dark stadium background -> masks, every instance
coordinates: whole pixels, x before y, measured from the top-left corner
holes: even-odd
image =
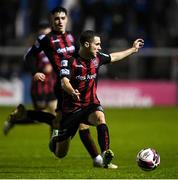
[[[69,9],[70,20],[68,30],[70,30],[77,35],[84,29],[92,29],[101,34],[102,38],[104,52],[111,52],[117,50],[121,50],[130,47],[135,39],[139,37],[143,38],[145,41],[145,48],[133,61],[132,57],[130,60],[115,64],[102,69],[100,74],[101,78],[113,79],[136,80],[161,80],[176,81],[178,78],[178,53],[177,49],[178,45],[178,4],[177,0],[156,0],[158,1],[150,0],[71,0],[15,0],[1,0],[0,3],[0,78],[10,79],[15,77],[26,78],[27,74],[23,68],[22,64],[23,60],[23,56],[27,49],[30,45],[39,22],[48,20],[48,11],[57,5],[62,5]]]
[[[92,29],[101,34],[104,52],[112,52],[118,50],[122,50],[131,47],[133,42],[137,38],[143,38],[145,41],[145,47],[138,53],[121,62],[102,68],[100,72],[100,92],[106,105],[105,110],[110,130],[112,148],[115,153],[115,158],[113,162],[119,165],[118,170],[114,171],[93,168],[91,160],[80,141],[78,135],[73,139],[69,155],[64,159],[58,161],[48,149],[49,135],[49,128],[45,125],[31,125],[24,127],[19,126],[14,128],[6,138],[1,130],[0,133],[0,179],[26,179],[39,178],[43,179],[47,178],[58,179],[72,178],[87,179],[120,179],[118,178],[127,179],[176,179],[178,176],[178,146],[177,142],[178,112],[177,108],[178,102],[178,6],[178,0],[0,0],[0,131],[3,127],[3,124],[9,114],[15,107],[19,103],[25,103],[29,109],[32,107],[29,93],[31,75],[24,69],[23,62],[23,56],[32,42],[39,22],[48,20],[48,11],[60,4],[68,9],[70,20],[68,29],[78,36],[83,29]],[[139,150],[146,147],[153,147],[160,153],[161,159],[161,164],[155,171],[147,172],[140,170],[136,163],[135,158]],[[154,96],[155,102],[148,101],[150,93]],[[91,128],[94,135],[96,135],[95,129]],[[150,108],[142,108],[146,106]]]

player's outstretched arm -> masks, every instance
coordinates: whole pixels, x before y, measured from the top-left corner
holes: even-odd
[[[115,52],[110,54],[111,58],[111,62],[114,62],[124,59],[124,58],[129,56],[134,53],[138,52],[139,49],[143,47],[144,43],[144,40],[142,39],[138,39],[134,41],[132,48],[130,48],[126,50],[118,52]]]

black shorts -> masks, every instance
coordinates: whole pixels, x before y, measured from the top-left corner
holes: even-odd
[[[35,94],[31,94],[32,101],[35,108],[38,108],[39,106],[40,103],[40,106],[43,105],[44,109],[47,107],[49,102],[57,99],[56,98],[56,97],[54,93],[49,93],[50,94],[35,95],[37,94],[33,95]]]
[[[55,84],[54,91],[55,95],[57,98],[57,105],[56,112],[62,111],[62,99],[63,101],[62,93],[62,89],[59,81]]]
[[[62,96],[61,96],[57,98],[57,107],[55,111],[58,112],[60,111],[61,113],[62,109]]]
[[[65,140],[66,139],[70,137],[73,138],[76,133],[81,122],[82,123],[91,125],[90,124],[88,121],[88,118],[91,113],[97,111],[102,111],[103,113],[103,109],[101,105],[99,104],[93,104],[91,105],[86,107],[82,109],[79,109],[74,112],[66,114],[63,114],[62,117],[61,123],[61,127],[59,131],[59,141]]]

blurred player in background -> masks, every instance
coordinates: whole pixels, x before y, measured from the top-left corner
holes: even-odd
[[[63,91],[62,118],[59,129],[53,130],[53,134],[50,143],[50,149],[57,157],[62,158],[66,156],[69,149],[70,141],[74,136],[78,128],[80,123],[83,123],[93,125],[97,127],[98,141],[102,155],[103,159],[103,167],[116,169],[118,165],[113,165],[111,162],[114,155],[112,151],[109,149],[110,145],[109,131],[105,120],[105,116],[101,105],[96,93],[97,89],[97,85],[98,75],[99,69],[102,65],[121,60],[128,56],[137,52],[143,46],[144,42],[142,39],[138,39],[134,42],[132,47],[124,51],[112,53],[108,55],[100,52],[101,48],[101,41],[99,36],[93,31],[84,31],[81,35],[80,40],[80,44],[79,55],[75,57],[70,57],[61,61],[61,68],[60,72],[61,80]]]
[[[31,50],[31,54],[35,54],[37,48],[39,48],[44,51],[44,52],[50,61],[53,67],[53,69],[56,74],[57,78],[57,82],[55,88],[55,93],[58,101],[57,108],[57,112],[56,119],[53,114],[45,112],[29,110],[26,110],[23,105],[19,105],[15,111],[10,114],[9,119],[5,122],[4,131],[6,135],[12,127],[16,124],[28,123],[35,122],[44,122],[51,125],[54,129],[58,129],[60,125],[62,104],[61,85],[60,77],[61,61],[63,59],[69,55],[75,56],[76,48],[76,43],[74,38],[71,33],[66,31],[67,19],[68,21],[67,14],[67,10],[62,7],[58,7],[53,9],[50,13],[51,22],[52,30],[49,34],[43,34],[39,36],[38,40]],[[89,130],[89,126],[84,124],[80,124],[79,129],[79,134],[82,142],[89,153],[93,160],[93,165],[99,167],[103,167],[103,160],[97,149],[97,148],[92,138]],[[44,81],[46,75],[41,74],[37,76],[37,72],[33,70],[34,78],[37,80]]]
[[[28,52],[25,57],[26,62],[26,66],[32,73],[33,79],[32,77],[31,88],[31,96],[33,104],[35,110],[47,110],[53,114],[55,115],[55,110],[57,105],[57,101],[56,97],[54,93],[54,87],[56,83],[56,75],[53,70],[48,58],[45,54],[43,50],[39,48],[41,47],[33,46]],[[42,22],[39,24],[38,31],[38,35],[47,34],[51,31],[51,29],[50,25],[46,22]],[[30,52],[33,51],[33,53]]]
[[[50,62],[48,58],[45,54],[43,50],[38,46],[33,45],[28,51],[26,55],[25,56],[24,62],[26,69],[27,69],[32,73],[31,88],[30,93],[31,91],[31,95],[33,106],[36,111],[30,110],[26,111],[25,107],[24,106],[20,104],[15,111],[15,115],[17,111],[18,112],[16,120],[15,118],[11,118],[11,115],[9,120],[5,122],[4,127],[4,134],[7,135],[7,134],[12,127],[16,124],[30,124],[42,122],[49,124],[52,128],[52,120],[55,116],[56,115],[55,111],[57,104],[57,100],[54,91],[54,87],[56,83],[56,75],[53,70]],[[51,30],[50,24],[47,22],[41,22],[38,27],[37,34],[37,36],[48,34]],[[35,118],[36,112],[40,113],[42,119],[39,121],[31,118]],[[52,114],[44,114],[50,116],[47,118],[43,118],[43,114],[43,113],[38,111],[47,111],[51,113]],[[20,118],[21,120],[18,119]]]
[[[36,46],[32,46],[28,52],[25,57],[25,62],[26,66],[32,73],[33,79],[32,77],[31,88],[31,96],[34,109],[40,111],[47,111],[53,114],[54,115],[56,115],[55,111],[57,104],[57,100],[54,91],[54,87],[56,83],[56,75],[53,70],[52,66],[48,58],[45,54],[43,50],[41,50],[41,48]],[[47,22],[41,22],[38,27],[38,36],[48,34],[51,30],[50,24]],[[52,122],[48,122],[49,126],[50,124],[51,131],[52,133]]]

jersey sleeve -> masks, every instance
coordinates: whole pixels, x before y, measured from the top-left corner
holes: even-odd
[[[33,75],[38,72],[38,70],[36,66],[36,62],[35,64],[37,56],[37,55],[39,52],[39,50],[34,44],[31,48],[30,47],[24,57],[24,64],[25,68],[31,72],[32,74]]]
[[[61,80],[63,77],[67,77],[69,80],[71,76],[71,64],[70,59],[64,58],[66,59],[61,60],[61,65],[60,76]]]
[[[107,64],[111,62],[111,56],[108,54],[103,53],[100,52],[99,51],[98,56],[100,60],[100,66],[104,64]]]
[[[38,42],[40,47],[44,52],[48,58],[54,70],[59,77],[60,75],[60,61],[55,61],[53,55],[53,50],[51,46],[49,37],[46,35],[40,35],[38,38]]]

